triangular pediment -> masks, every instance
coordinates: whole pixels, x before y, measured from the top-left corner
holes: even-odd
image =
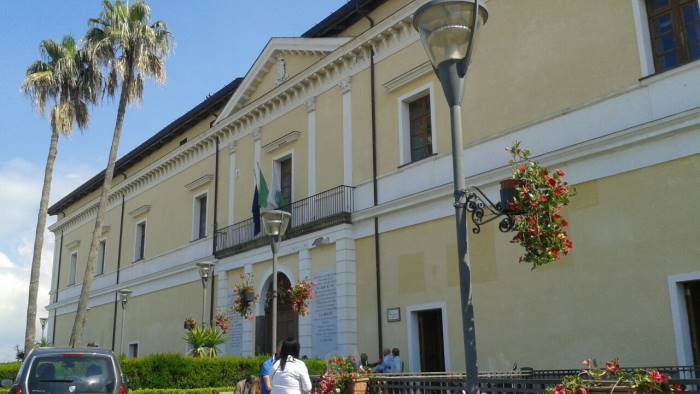
[[[272,38],[267,44],[247,73],[243,81],[227,104],[217,120],[223,119],[266,93],[307,68],[320,59],[350,40],[350,38],[308,38],[295,37],[291,38]]]

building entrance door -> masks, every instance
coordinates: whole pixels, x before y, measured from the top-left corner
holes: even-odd
[[[690,341],[693,352],[694,365],[700,364],[700,281],[685,282],[685,294],[690,336]]]
[[[288,337],[292,337],[296,339],[298,336],[298,318],[292,309],[290,300],[288,296],[288,291],[291,287],[291,283],[289,278],[284,274],[278,271],[278,296],[277,341],[281,341]],[[267,290],[262,301],[265,302],[264,316],[259,316],[256,321],[256,354],[269,354],[272,349],[272,303],[273,299],[272,282],[271,276],[266,283]]]
[[[417,323],[418,327],[418,340],[420,355],[420,360],[421,372],[445,372],[444,345],[442,319],[442,309],[430,309],[416,312]]]

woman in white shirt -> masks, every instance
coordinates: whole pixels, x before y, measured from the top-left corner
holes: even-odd
[[[283,343],[280,353],[280,357],[274,362],[270,376],[271,377],[272,389],[271,394],[299,394],[311,392],[312,387],[307,367],[303,361],[299,359],[300,344],[293,338],[287,338]]]

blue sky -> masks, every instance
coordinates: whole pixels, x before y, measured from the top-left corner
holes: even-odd
[[[101,0],[26,0],[2,2],[0,9],[0,142],[0,204],[3,213],[0,222],[0,321],[17,323],[0,325],[0,361],[11,359],[14,354],[13,345],[23,343],[27,287],[40,189],[48,147],[49,123],[34,111],[29,100],[21,94],[19,88],[27,66],[39,57],[38,44],[43,39],[59,40],[67,33],[79,39],[86,29],[88,18],[98,16]],[[239,0],[149,0],[154,18],[164,20],[176,39],[175,49],[167,64],[167,83],[163,86],[147,84],[141,107],[131,107],[127,110],[120,150],[121,156],[235,78],[244,75],[271,36],[298,36],[346,2],[342,0],[260,0],[252,2]],[[60,139],[51,200],[55,201],[105,167],[116,111],[116,101],[105,101],[97,108],[92,108],[89,128],[82,133],[76,130],[71,139]],[[47,233],[42,261],[39,317],[48,314],[42,307],[47,303],[50,284],[53,237]]]

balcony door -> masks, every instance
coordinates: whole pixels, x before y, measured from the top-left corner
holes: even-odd
[[[700,365],[700,281],[693,281],[684,283],[684,289],[686,305],[686,310],[688,319],[689,327],[690,342],[692,349],[694,365]]]

